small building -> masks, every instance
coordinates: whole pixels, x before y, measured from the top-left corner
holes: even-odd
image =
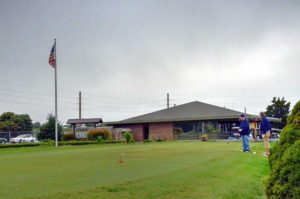
[[[210,132],[218,132],[225,135],[232,132],[233,128],[239,125],[239,119],[241,112],[205,103],[196,101],[184,104],[146,114],[120,121],[106,123],[107,125],[111,125],[115,128],[127,128],[132,130],[135,141],[141,141],[149,139],[160,139],[171,140],[175,139],[174,132],[175,129],[180,129],[184,135],[193,135],[192,137],[198,138],[200,134]],[[257,129],[257,124],[260,120],[260,117],[255,115],[246,114],[246,116],[250,122],[250,126],[255,130]],[[269,119],[278,123],[278,119],[274,118]]]
[[[69,119],[66,123],[72,126],[73,133],[75,138],[87,138],[87,133],[85,131],[81,131],[80,129],[81,125],[87,125],[91,126],[95,128],[98,127],[96,126],[103,123],[103,122],[101,118],[88,118],[84,119]],[[79,131],[77,133],[77,129],[78,127]]]

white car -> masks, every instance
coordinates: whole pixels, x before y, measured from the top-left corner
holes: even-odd
[[[31,143],[38,142],[37,138],[35,138],[37,137],[31,134],[23,134],[25,135],[20,135],[16,137],[11,139],[10,142],[13,143],[23,143],[21,142]]]

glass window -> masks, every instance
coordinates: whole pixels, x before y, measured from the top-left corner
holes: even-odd
[[[194,130],[194,126],[193,122],[177,122],[173,125],[175,126],[173,127],[180,128],[183,130],[183,133],[192,133],[196,132]]]

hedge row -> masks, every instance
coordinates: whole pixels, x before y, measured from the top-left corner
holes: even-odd
[[[63,141],[58,143],[59,146],[72,145],[80,145],[97,144],[109,144],[124,143],[124,141],[120,140],[104,140],[100,143],[99,143],[95,141],[83,141],[74,140],[70,141]],[[0,144],[0,148],[16,148],[27,147],[44,146],[54,146],[55,144],[54,140],[49,142],[29,143],[11,144]]]
[[[39,146],[42,144],[40,143],[22,143],[20,144],[0,144],[0,148],[15,148],[28,147],[32,147]]]
[[[80,145],[95,144],[109,144],[124,143],[124,141],[118,140],[104,140],[101,142],[100,143],[96,141],[78,141],[75,140],[71,141],[59,142],[59,146],[68,145]]]
[[[92,144],[96,144],[96,142],[94,141],[79,141],[73,140],[75,141],[63,141],[58,143],[59,146],[70,145],[85,145]]]
[[[102,143],[107,144],[112,144],[121,143],[125,143],[125,141],[121,140],[105,140],[103,141],[102,142]]]

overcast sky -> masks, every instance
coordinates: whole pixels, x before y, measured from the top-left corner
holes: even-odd
[[[274,96],[284,97],[294,105],[300,98],[300,1],[207,1],[143,0],[129,1],[125,0],[89,1],[62,0],[56,1],[37,0],[33,1],[0,0],[0,61],[0,113],[7,111],[18,113],[28,113],[34,121],[45,121],[48,113],[54,113],[54,70],[48,63],[49,54],[55,38],[57,39],[58,85],[59,120],[64,124],[68,118],[78,118],[78,92],[82,90],[82,117],[101,117],[106,121],[119,120],[166,108],[166,93],[170,92],[171,104],[180,104],[196,100],[241,111],[246,107],[248,112],[257,114],[260,110],[264,110]]]

